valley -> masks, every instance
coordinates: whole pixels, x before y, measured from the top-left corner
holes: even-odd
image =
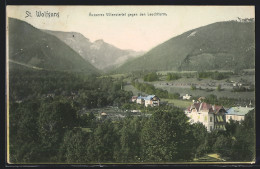
[[[8,75],[8,106],[10,141],[10,161],[15,164],[24,163],[36,164],[41,163],[111,164],[116,163],[145,164],[164,163],[162,164],[212,162],[248,162],[254,159],[255,144],[254,140],[255,134],[255,61],[254,20],[247,22],[230,21],[218,22],[191,30],[159,44],[147,52],[130,50],[122,50],[100,39],[92,42],[81,33],[56,31],[39,29],[21,20],[9,18]]]

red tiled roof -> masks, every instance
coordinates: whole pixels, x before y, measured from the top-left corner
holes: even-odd
[[[200,103],[194,103],[186,109],[188,109],[188,111],[191,111],[191,109],[196,108],[197,111],[199,111]]]
[[[201,110],[209,110],[212,106],[211,105],[204,102],[202,102],[201,105]]]
[[[215,112],[216,113],[221,109],[222,109],[223,106],[214,105],[215,107],[214,113]]]
[[[224,106],[213,105],[203,102],[201,103],[194,103],[186,109],[189,111],[191,111],[191,109],[196,108],[197,111],[204,110],[205,110],[211,113],[216,113]]]

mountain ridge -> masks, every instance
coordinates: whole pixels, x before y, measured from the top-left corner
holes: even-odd
[[[86,61],[67,45],[55,37],[46,33],[26,22],[18,19],[12,18],[8,18],[9,34],[9,58],[14,61],[28,65],[50,70],[73,71],[85,72],[90,73],[99,74],[100,72],[96,68]]]
[[[163,71],[168,70],[195,70],[200,71],[218,69],[231,69],[254,68],[254,47],[255,43],[254,36],[255,22],[249,22],[246,23],[233,21],[226,21],[224,22],[218,22],[197,28],[190,30],[172,38],[158,45],[143,55],[124,64],[114,71],[117,72],[125,72],[139,70],[148,70],[155,71],[159,70]]]
[[[144,53],[141,52],[135,52],[137,51],[127,49],[127,50],[117,48],[117,47],[104,41],[103,39],[99,39],[92,42],[90,40],[80,33],[70,32],[57,31],[47,30],[42,30],[47,33],[55,36],[65,43],[69,46],[86,60],[96,67],[97,68],[101,70],[106,71],[122,64],[127,60],[138,56]]]

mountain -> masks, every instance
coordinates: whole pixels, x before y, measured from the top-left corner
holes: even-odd
[[[102,39],[94,41],[93,43],[87,38],[81,34],[76,32],[64,32],[58,31],[42,30],[45,32],[55,36],[65,43],[69,46],[86,60],[88,61],[97,68],[103,70],[108,70],[118,66],[122,64],[127,60],[134,57],[144,54],[144,52],[136,52],[132,50],[123,50],[116,47],[103,41]]]
[[[173,38],[157,46],[142,56],[125,63],[116,70],[116,72],[127,72],[137,70],[194,70],[196,71],[224,69],[228,70],[233,69],[254,68],[255,64],[255,22],[246,22],[229,21],[225,22],[218,22],[191,30]]]
[[[8,18],[9,28],[9,58],[10,62],[21,65],[34,68],[41,69],[51,70],[66,71],[72,71],[92,73],[96,74],[100,72],[98,70],[67,45],[56,37],[42,31],[23,21],[16,19],[12,18]]]

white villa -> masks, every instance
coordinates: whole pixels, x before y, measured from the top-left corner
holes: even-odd
[[[139,104],[144,104],[145,103],[144,100],[146,97],[139,96],[136,100],[136,103]]]
[[[151,106],[152,107],[159,106],[160,99],[156,96],[154,95],[150,95],[148,96],[144,99],[145,101],[145,105],[146,107]]]
[[[148,95],[147,97],[143,97],[141,96],[137,97],[136,102],[138,104],[143,104],[147,107],[150,106],[152,107],[159,106],[160,100],[157,96],[153,95]]]
[[[225,125],[226,121],[225,114],[226,112],[222,105],[220,106],[208,104],[204,102],[195,102],[185,110],[185,114],[190,118],[190,123],[195,123],[199,122],[203,124],[207,129],[208,133],[209,132],[213,130],[225,130]]]
[[[182,96],[183,100],[191,100],[189,99],[193,96],[191,95],[185,94],[187,95]]]

